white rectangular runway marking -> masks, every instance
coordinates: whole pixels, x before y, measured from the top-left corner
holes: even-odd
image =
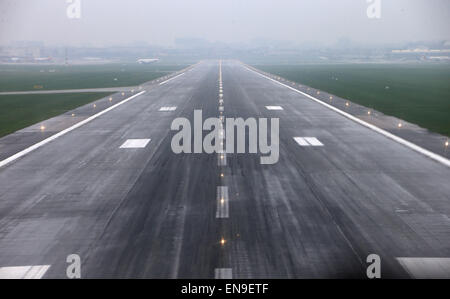
[[[304,138],[310,145],[315,146],[323,146],[323,145],[317,138],[313,137],[304,137]]]
[[[218,186],[217,189],[217,203],[216,218],[228,218],[229,216],[229,206],[228,187],[226,186]]]
[[[351,120],[360,124],[378,133],[383,135],[388,138],[409,148],[430,158],[450,168],[450,160],[444,157],[434,153],[406,140],[391,133],[376,126],[366,122],[346,112],[341,110],[318,99],[310,95],[300,91],[287,85],[277,81],[269,77],[259,73],[247,67],[245,67],[248,71],[253,72],[260,76],[292,90],[334,111],[346,117]]]
[[[450,279],[450,258],[428,258],[418,257],[414,258],[408,257],[401,257],[397,259],[398,261],[407,272],[412,276],[417,279]]]
[[[223,111],[222,112],[224,111],[224,107],[223,106],[219,106],[219,111]]]
[[[121,148],[145,148],[150,141],[152,139],[129,139],[123,143],[120,147]]]
[[[266,109],[269,110],[282,110],[284,109],[280,106],[266,106]]]
[[[168,111],[175,111],[177,107],[175,106],[168,106],[166,107],[162,107],[158,110],[161,111],[165,112]]]
[[[301,146],[310,146],[310,144],[302,137],[294,137],[294,140]]]
[[[215,271],[215,279],[232,279],[232,269],[230,268],[216,268]]]
[[[129,101],[134,98],[140,96],[147,91],[143,91],[126,99],[86,119],[77,123],[74,125],[49,137],[49,138],[43,140],[25,149],[4,160],[0,161],[0,168],[19,158],[24,156],[31,152],[56,139],[86,124],[104,114]]]
[[[313,137],[294,137],[293,139],[301,146],[323,146],[323,145],[317,138]]]
[[[50,265],[36,265],[34,266],[27,266],[5,267],[0,267],[0,279],[38,279],[42,278],[50,267]]]

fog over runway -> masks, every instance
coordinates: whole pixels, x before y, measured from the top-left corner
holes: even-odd
[[[67,256],[75,253],[81,257],[81,278],[366,278],[367,255],[374,254],[381,256],[381,278],[450,277],[450,170],[448,166],[356,122],[234,61],[204,61],[180,75],[151,86],[145,86],[128,101],[1,167],[0,172],[0,277],[66,278]],[[272,165],[261,165],[259,154],[174,154],[171,148],[172,136],[177,132],[170,129],[172,121],[179,116],[192,120],[196,109],[202,109],[203,118],[223,116],[233,118],[279,118],[279,161]]]

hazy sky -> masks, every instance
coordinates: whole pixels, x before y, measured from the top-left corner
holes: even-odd
[[[81,0],[81,19],[68,19],[66,12],[67,5],[66,0],[0,0],[0,43],[18,40],[36,40],[51,44],[58,43],[81,44],[116,44],[142,41],[162,45],[172,45],[175,38],[203,38],[211,41],[232,42],[244,42],[256,39],[283,40],[299,43],[312,42],[330,44],[341,38],[348,38],[357,42],[368,43],[386,43],[425,40],[450,40],[450,0],[381,0],[381,19],[368,19],[366,12],[368,5],[367,0],[175,0]]]

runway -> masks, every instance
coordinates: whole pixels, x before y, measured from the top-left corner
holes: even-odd
[[[366,278],[367,256],[374,253],[381,257],[381,278],[450,277],[450,168],[439,162],[313,101],[309,98],[264,77],[236,61],[205,61],[183,73],[151,87],[142,86],[145,92],[5,165],[0,168],[0,277],[15,275],[28,278],[66,278],[67,256],[74,254],[81,256],[81,278]],[[259,154],[225,154],[223,160],[220,154],[174,154],[171,148],[171,122],[178,117],[193,119],[195,109],[202,109],[203,118],[223,116],[227,118],[280,118],[279,162],[262,166]]]

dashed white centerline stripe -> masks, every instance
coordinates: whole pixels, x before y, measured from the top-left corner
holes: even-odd
[[[415,144],[397,136],[364,121],[350,114],[339,109],[320,100],[316,98],[289,86],[257,72],[246,67],[245,67],[248,71],[253,72],[260,76],[265,78],[278,84],[288,88],[295,92],[296,92],[334,111],[376,132],[383,135],[388,138],[409,148],[430,158],[450,168],[450,160],[444,157],[427,150]]]
[[[223,151],[219,151],[218,156],[218,166],[226,166],[227,164],[227,160],[226,153]]]
[[[216,268],[215,271],[215,279],[232,279],[232,269],[230,268]]]
[[[79,122],[76,124],[39,142],[19,152],[0,162],[0,168],[19,158],[24,156],[31,152],[56,139],[86,124],[104,114],[129,101],[134,98],[140,96],[147,91],[143,91],[126,99],[88,118]]]
[[[217,189],[217,201],[216,218],[228,218],[229,216],[229,206],[228,187],[226,186],[218,186]]]
[[[266,106],[266,109],[269,110],[282,110],[284,109],[280,106]]]
[[[152,139],[129,139],[123,143],[120,147],[121,148],[145,148],[147,145],[151,140]]]
[[[413,278],[420,279],[450,279],[450,258],[446,258],[414,257],[400,257],[396,259],[402,266]]]
[[[186,73],[181,73],[183,74],[180,74],[167,80],[163,82],[159,83],[159,85],[162,85],[167,83],[185,74]]]
[[[50,267],[50,265],[36,265],[34,266],[26,266],[4,267],[0,267],[0,279],[41,279],[45,274]]]

